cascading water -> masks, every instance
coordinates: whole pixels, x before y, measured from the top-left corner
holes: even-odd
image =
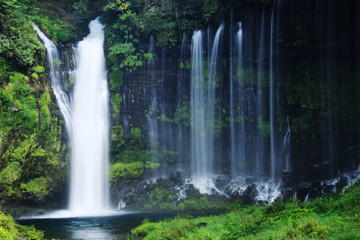
[[[157,99],[158,97],[156,88],[152,88],[151,91],[151,103],[149,108],[149,112],[147,118],[149,131],[148,136],[149,134],[150,149],[153,157],[156,157],[158,153],[158,147],[159,143],[158,132],[159,134],[157,115],[158,106]],[[151,85],[155,80],[156,63],[155,60],[155,46],[154,37],[152,36],[150,37],[149,46],[149,51],[152,55],[150,70],[150,76],[148,80],[149,80]]]
[[[285,171],[290,171],[291,167],[291,162],[290,164],[291,156],[291,150],[290,146],[291,138],[291,129],[290,124],[289,117],[287,117],[287,128],[286,132],[284,136],[283,142],[283,146],[284,166]]]
[[[230,80],[230,122],[231,130],[230,128],[231,144],[231,165],[232,177],[235,178],[241,174],[244,174],[244,170],[241,166],[246,159],[245,154],[246,149],[245,142],[246,135],[245,128],[245,123],[243,119],[238,130],[235,126],[236,110],[235,98],[239,100],[237,101],[241,101],[243,97],[243,91],[241,82],[242,80],[240,74],[243,68],[243,35],[242,24],[243,23],[239,22],[235,40],[235,45],[237,49],[237,53],[236,55],[237,59],[236,70],[235,74],[238,87],[235,95],[235,83],[233,75],[235,73],[231,69]],[[240,114],[244,119],[245,115],[245,107],[243,104],[240,109]],[[230,60],[230,65],[233,66],[233,59]],[[238,98],[235,97],[239,94]],[[231,53],[232,55],[232,48]]]
[[[70,193],[70,211],[80,214],[93,215],[100,214],[105,210],[109,209],[108,174],[108,157],[109,125],[108,92],[106,75],[105,58],[103,49],[104,41],[103,27],[98,20],[94,20],[89,23],[90,34],[79,43],[77,50],[78,61],[74,91],[72,115],[73,125],[72,148],[72,159]]]
[[[257,85],[256,104],[257,129],[256,138],[256,152],[255,169],[256,176],[264,176],[264,139],[263,134],[264,134],[263,130],[264,126],[264,105],[263,90],[264,70],[264,66],[265,48],[264,50],[265,42],[265,5],[264,5],[261,19],[260,36],[259,40],[258,59]]]
[[[70,137],[72,154],[69,205],[69,212],[62,212],[60,216],[85,216],[102,215],[108,213],[109,209],[108,172],[109,113],[108,106],[108,92],[106,74],[105,60],[103,48],[104,40],[103,27],[97,19],[90,22],[90,34],[80,42],[75,50],[76,62],[75,83],[72,106],[66,93],[62,87],[64,80],[56,63],[60,61],[59,54],[55,45],[35,26],[35,29],[44,43],[47,50],[52,86],[60,109],[65,121],[67,130]]]
[[[270,176],[274,181],[278,176],[277,171],[285,164],[281,162],[283,159],[280,154],[278,143],[278,126],[277,111],[279,111],[279,105],[277,99],[278,88],[279,68],[279,58],[278,60],[279,53],[277,52],[279,47],[278,41],[279,33],[279,11],[281,0],[275,0],[271,16],[270,39],[270,49],[269,88],[269,106],[270,138]]]
[[[216,81],[219,43],[224,26],[223,23],[218,29],[216,33],[211,51],[211,55],[207,82],[205,82],[203,56],[203,39],[201,31],[195,31],[192,38],[192,54],[191,77],[191,120],[192,124],[191,135],[191,160],[193,183],[202,193],[210,193],[214,187],[211,178],[214,172],[214,139],[215,99]]]
[[[207,134],[205,123],[206,123],[205,96],[203,62],[203,39],[201,31],[195,31],[192,38],[192,51],[191,74],[191,120],[192,124],[191,135],[191,170],[193,178],[207,178],[212,171],[211,167],[208,161],[208,154],[211,149],[208,149],[206,145],[207,138],[206,134]]]
[[[71,138],[72,133],[71,105],[69,97],[66,93],[64,89],[63,84],[65,82],[64,75],[61,68],[59,63],[61,62],[60,55],[58,50],[56,46],[51,40],[47,38],[45,34],[34,24],[34,28],[43,42],[45,47],[47,51],[47,57],[50,73],[49,71],[51,81],[51,85],[58,105],[61,113],[64,119],[67,133]]]
[[[219,51],[220,43],[222,35],[224,28],[224,24],[221,24],[216,32],[213,42],[211,50],[210,61],[208,67],[208,76],[207,83],[205,83],[205,87],[207,91],[206,101],[205,104],[207,104],[206,111],[206,118],[207,130],[206,147],[208,150],[208,158],[207,160],[210,166],[210,175],[214,173],[214,166],[215,168],[214,160],[214,156],[215,152],[214,147],[214,137],[215,127],[216,111],[215,107],[217,98],[216,93],[217,86],[219,85],[219,75],[220,77],[219,70]]]

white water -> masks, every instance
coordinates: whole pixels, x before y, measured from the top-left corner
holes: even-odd
[[[263,5],[263,10],[261,20],[260,37],[259,41],[258,60],[257,86],[256,103],[257,125],[262,127],[264,124],[264,117],[265,113],[264,108],[264,99],[262,91],[263,91],[264,70],[265,44],[265,9]],[[264,176],[264,138],[263,133],[261,127],[258,127],[256,135],[256,154],[255,158],[256,174],[258,176]]]
[[[191,161],[192,183],[201,193],[210,193],[215,186],[212,179],[214,172],[214,135],[215,105],[216,89],[218,73],[218,67],[219,45],[224,27],[223,23],[218,29],[215,35],[213,44],[211,50],[209,50],[210,58],[208,74],[208,80],[204,75],[204,64],[203,60],[204,56],[203,51],[203,39],[201,31],[195,31],[192,38],[191,88],[191,120],[192,124],[191,135]]]
[[[241,164],[246,158],[245,154],[246,150],[245,143],[246,134],[245,129],[245,125],[244,121],[241,121],[238,133],[237,129],[238,130],[235,126],[236,108],[235,99],[239,93],[239,99],[237,100],[244,98],[242,91],[243,91],[241,84],[243,78],[239,75],[235,80],[233,76],[234,72],[231,69],[230,80],[230,122],[231,152],[231,173],[233,178],[235,178],[241,174],[244,174],[244,170]],[[236,34],[235,43],[236,48],[237,46],[237,52],[236,56],[237,58],[236,71],[240,72],[243,68],[243,35],[242,24],[240,21],[238,24],[238,30]],[[245,107],[241,105],[240,111],[241,116],[245,116]],[[230,66],[233,67],[233,57],[230,60]],[[235,92],[235,84],[238,80],[238,88]],[[233,50],[231,47],[230,52],[232,56]],[[237,94],[234,93],[237,92]]]
[[[75,50],[76,61],[75,83],[72,106],[67,95],[62,86],[64,81],[60,72],[59,64],[61,61],[56,45],[42,33],[37,26],[33,26],[43,41],[47,50],[52,86],[58,104],[65,121],[67,131],[70,137],[72,153],[69,204],[69,209],[55,212],[41,217],[53,217],[57,218],[81,216],[94,216],[110,214],[108,182],[109,121],[108,98],[109,98],[106,75],[105,58],[103,49],[104,41],[103,27],[97,19],[90,22],[90,34],[80,42]]]
[[[159,140],[159,135],[158,137],[159,129],[159,125],[157,117],[158,105],[158,100],[157,91],[155,87],[151,89],[151,104],[149,108],[149,112],[147,117],[149,132],[148,131],[149,136],[150,148],[153,158],[156,158],[159,153],[158,154]],[[149,46],[149,52],[153,54],[152,57],[150,69],[150,75],[147,80],[149,81],[149,85],[156,81],[156,77],[155,75],[156,71],[155,50],[155,41],[153,36],[150,37]]]
[[[55,44],[51,40],[47,38],[45,34],[41,32],[39,28],[34,24],[34,28],[43,42],[45,47],[47,51],[47,57],[50,73],[49,71],[51,81],[51,85],[58,105],[61,113],[64,119],[67,133],[71,137],[72,128],[71,113],[71,104],[68,96],[65,91],[63,87],[63,81],[64,83],[63,75],[61,71],[60,64],[61,61],[58,50]]]
[[[98,20],[94,20],[89,23],[90,34],[80,42],[78,43],[77,54],[77,64],[72,113],[73,128],[72,143],[72,160],[69,207],[70,211],[83,215],[95,215],[100,214],[109,209],[108,173],[108,155],[109,127],[108,92],[106,74],[105,59],[103,47],[104,43],[104,38],[103,27]]]
[[[206,119],[205,102],[204,77],[203,64],[203,54],[202,31],[195,31],[192,38],[192,52],[191,75],[191,120],[192,124],[191,135],[191,170],[193,178],[200,178],[207,177],[211,170],[211,168],[208,163],[208,154],[211,149],[208,149],[206,145],[207,138],[206,133],[207,133],[205,124]]]

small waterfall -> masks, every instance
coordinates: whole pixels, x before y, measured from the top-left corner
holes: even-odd
[[[147,118],[148,126],[149,130],[148,135],[150,146],[151,153],[153,158],[156,158],[158,154],[159,141],[158,132],[159,134],[157,115],[158,117],[158,101],[157,90],[154,86],[151,90],[151,94],[150,98],[151,98],[148,115]],[[153,36],[151,36],[149,42],[149,51],[152,55],[151,63],[150,68],[150,77],[147,79],[151,82],[150,83],[149,85],[153,84],[156,79],[156,72],[155,49],[155,41]]]
[[[239,173],[244,174],[245,172],[244,166],[247,158],[246,155],[246,146],[247,130],[245,124],[245,120],[246,112],[247,106],[243,104],[244,105],[240,105],[240,117],[241,115],[240,124],[240,128],[238,132],[239,138],[239,159],[238,164],[239,162],[240,166],[235,166],[235,170],[236,170],[236,168]],[[241,73],[243,70],[243,30],[241,21],[238,25],[238,31],[236,36],[237,50],[237,57],[238,81],[238,85],[239,101],[241,102],[242,101],[244,96],[243,81],[243,75],[242,77]],[[249,99],[252,99],[253,94],[251,94]]]
[[[64,89],[63,85],[67,80],[65,75],[61,73],[60,65],[61,61],[56,45],[52,42],[41,32],[37,26],[33,26],[43,41],[47,50],[48,61],[50,70],[50,75],[52,87],[60,110],[65,120],[66,128],[70,138],[72,152],[69,206],[69,212],[57,213],[50,217],[83,216],[88,216],[106,214],[109,209],[108,170],[109,115],[108,104],[108,94],[106,74],[105,59],[103,49],[104,40],[103,27],[97,19],[90,22],[90,34],[79,43],[77,48],[73,49],[74,51],[76,69],[75,74],[75,85],[73,95],[73,101],[71,106],[69,98]]]
[[[103,27],[97,19],[90,22],[89,26],[90,30],[90,34],[79,43],[77,48],[78,64],[76,71],[76,80],[75,82],[72,115],[73,124],[72,151],[71,183],[70,188],[70,211],[80,214],[92,215],[101,214],[105,210],[109,209],[108,172],[109,113],[108,106],[108,92],[106,74],[105,59],[103,47],[104,43],[104,38]]]
[[[259,41],[257,75],[257,82],[256,105],[256,117],[257,115],[256,123],[257,127],[256,140],[256,150],[255,154],[256,154],[255,160],[256,176],[264,176],[264,130],[265,126],[264,117],[264,108],[263,87],[265,58],[265,6],[264,4],[261,19],[261,24]]]
[[[180,59],[180,70],[178,75],[177,88],[176,87],[177,95],[177,110],[179,115],[183,112],[182,107],[184,106],[187,87],[186,89],[186,81],[189,76],[188,72],[185,65],[188,58],[186,53],[189,48],[189,44],[187,43],[187,39],[184,35],[181,46]],[[187,153],[189,148],[187,138],[188,140],[188,135],[183,122],[179,122],[177,129],[177,151],[179,152],[178,161],[179,165],[185,166],[186,162],[184,160],[188,157]]]
[[[278,42],[279,34],[279,13],[280,4],[281,0],[275,0],[273,6],[271,17],[270,37],[270,41],[269,45],[270,47],[269,86],[269,111],[270,133],[270,177],[274,180],[279,177],[277,173],[283,164],[283,160],[280,154],[279,148],[278,123],[278,118],[277,113],[280,109],[279,108],[279,104],[277,100],[278,91],[279,73],[279,46]]]
[[[289,117],[287,117],[287,128],[283,141],[283,149],[284,153],[285,167],[284,166],[285,171],[290,171],[291,169],[291,161],[290,163],[291,157],[291,145],[290,147],[291,139],[291,129],[290,124]]]
[[[61,61],[59,52],[55,44],[51,40],[47,38],[43,32],[41,32],[39,28],[34,24],[34,28],[41,39],[42,40],[47,51],[47,58],[50,72],[49,73],[51,81],[51,85],[58,105],[61,113],[64,119],[67,133],[71,138],[72,134],[72,129],[71,108],[71,102],[68,95],[64,89],[63,83],[66,82],[66,76],[62,73],[61,64],[60,66]]]
[[[235,40],[235,45],[237,49],[237,53],[236,55],[237,59],[236,70],[235,74],[237,79],[238,88],[235,93],[235,83],[233,75],[235,73],[232,69],[234,64],[233,61],[233,51],[231,48],[230,52],[231,56],[230,61],[231,72],[230,77],[230,127],[231,149],[231,171],[233,179],[240,174],[244,174],[244,170],[241,165],[245,159],[245,123],[243,119],[240,122],[240,129],[238,130],[235,125],[236,111],[236,107],[235,100],[238,99],[241,101],[241,95],[237,99],[237,94],[242,95],[242,85],[241,83],[242,79],[241,72],[243,68],[243,33],[242,24],[243,23],[239,22]],[[240,110],[240,117],[244,118],[245,114],[244,108],[242,105],[239,110]]]
[[[235,169],[236,167],[236,152],[235,145],[236,147],[235,136],[235,123],[234,119],[235,115],[234,98],[234,87],[235,89],[234,82],[234,69],[233,64],[234,66],[233,53],[233,11],[231,11],[231,15],[230,36],[230,54],[229,58],[230,62],[229,77],[229,91],[230,97],[229,95],[230,103],[230,149],[231,173],[232,177],[235,177],[236,173]]]

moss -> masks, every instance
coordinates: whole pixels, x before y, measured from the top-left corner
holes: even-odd
[[[31,75],[32,79],[36,80],[35,81],[39,80],[39,75],[36,73],[32,73]]]
[[[38,66],[33,67],[32,70],[36,73],[40,74],[45,72],[45,68],[42,66],[36,65]]]
[[[131,136],[135,138],[136,139],[141,139],[142,135],[141,133],[141,129],[139,128],[131,128],[130,131]]]
[[[139,179],[142,174],[144,170],[144,164],[141,162],[125,163],[117,162],[119,163],[115,163],[110,166],[110,178],[111,180],[120,179]]]

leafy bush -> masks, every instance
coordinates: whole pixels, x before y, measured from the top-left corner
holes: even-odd
[[[33,179],[27,183],[21,183],[21,187],[20,188],[30,195],[39,200],[41,200],[45,198],[48,193],[48,188],[49,188],[47,179],[43,177],[39,177],[41,178],[37,178]]]
[[[114,180],[116,179],[123,178],[127,179],[132,178],[139,178],[143,172],[144,170],[144,164],[141,162],[125,163],[117,162],[119,163],[115,163],[110,166],[110,179]]]
[[[43,239],[44,235],[43,232],[37,230],[33,227],[22,226],[18,224],[17,225],[11,216],[6,216],[4,213],[0,212],[0,235],[2,240],[26,239],[36,240]]]

